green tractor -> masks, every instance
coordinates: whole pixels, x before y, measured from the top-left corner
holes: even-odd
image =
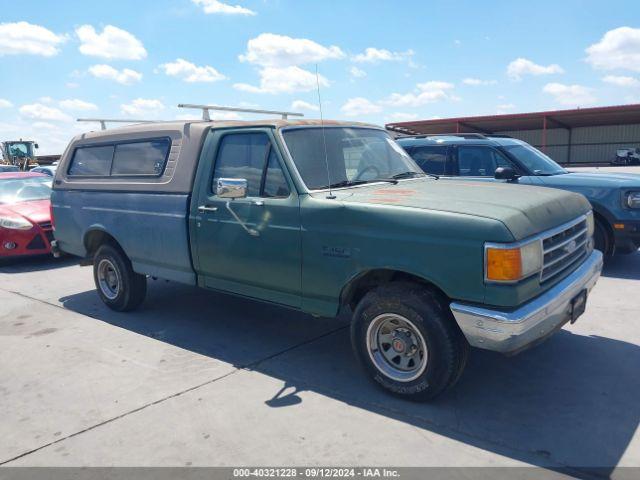
[[[38,144],[33,141],[26,141],[21,139],[16,141],[8,141],[0,142],[0,164],[6,164],[16,166],[23,171],[28,171],[31,167],[38,166],[35,157],[35,149],[39,148]]]

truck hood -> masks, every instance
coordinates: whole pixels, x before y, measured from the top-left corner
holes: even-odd
[[[570,172],[571,173],[565,174],[540,177],[543,183],[552,186],[583,187],[592,187],[601,188],[606,187],[617,188],[640,187],[640,174],[624,173]]]
[[[50,200],[45,199],[43,200],[37,200],[14,203],[15,204],[0,204],[0,215],[5,214],[10,214],[22,216],[32,223],[37,224],[50,221]]]
[[[502,222],[510,231],[517,241],[568,222],[591,210],[590,204],[582,195],[554,189],[496,183],[460,181],[443,181],[424,178],[400,182],[396,184],[374,184],[335,191],[336,198],[345,203],[360,203],[412,208],[490,218]]]

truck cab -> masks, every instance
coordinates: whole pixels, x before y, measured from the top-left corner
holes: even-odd
[[[84,134],[74,138],[63,155],[55,175],[52,199],[57,249],[81,257],[85,264],[93,264],[97,292],[108,307],[122,312],[138,308],[144,300],[148,277],[159,277],[322,316],[352,315],[351,336],[356,357],[371,380],[397,396],[419,400],[430,400],[452,386],[463,371],[469,346],[513,354],[532,346],[581,315],[602,267],[602,255],[593,249],[593,217],[589,203],[582,195],[556,190],[487,183],[446,182],[425,174],[384,129],[368,124],[310,120],[277,120],[246,122],[205,120],[144,124]]]

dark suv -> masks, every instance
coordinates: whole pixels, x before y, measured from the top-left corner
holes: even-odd
[[[447,135],[420,136],[401,138],[397,140],[425,172],[447,178],[467,179],[474,181],[494,181],[509,182],[563,189],[583,194],[591,202],[595,215],[595,237],[596,247],[607,255],[636,252],[640,246],[640,175],[625,173],[579,173],[567,171],[543,153],[525,142],[507,136],[472,134],[453,134]]]

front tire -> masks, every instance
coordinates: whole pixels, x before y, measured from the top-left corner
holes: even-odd
[[[600,220],[596,219],[595,222],[594,239],[595,249],[596,249],[602,252],[604,256],[612,256],[612,247],[610,237],[608,231],[606,227]]]
[[[413,401],[424,401],[432,399],[454,385],[464,370],[468,352],[468,344],[449,312],[444,309],[436,294],[421,285],[403,282],[398,282],[378,287],[365,295],[355,310],[351,330],[352,345],[357,358],[370,378],[377,384],[394,395]]]
[[[111,245],[107,244],[101,246],[96,253],[93,266],[94,280],[99,296],[106,305],[113,310],[122,312],[136,309],[143,301],[146,295],[146,276],[134,272],[130,261],[121,250]]]

